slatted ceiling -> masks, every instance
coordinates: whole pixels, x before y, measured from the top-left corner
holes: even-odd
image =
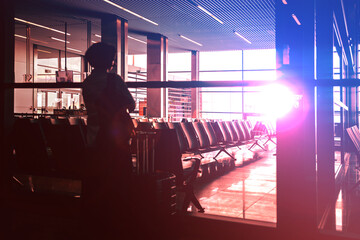
[[[136,17],[101,0],[31,0],[37,2],[42,1],[55,3],[72,7],[115,14],[128,20],[130,35],[133,29],[144,34],[151,32],[163,34],[169,38],[169,51],[174,52],[186,50],[212,51],[221,50],[235,50],[242,49],[271,48],[275,47],[275,5],[274,0],[192,0],[219,18],[225,24],[221,24],[201,10],[186,0],[110,0],[159,24],[158,27],[154,25]],[[145,49],[146,51],[146,45],[129,40],[129,53],[138,53]],[[202,44],[202,47],[198,46],[179,37],[179,33]],[[232,32],[235,30],[253,43],[251,44],[247,43]],[[41,17],[43,24],[48,21]]]

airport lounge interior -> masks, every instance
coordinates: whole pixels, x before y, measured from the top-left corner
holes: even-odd
[[[178,240],[215,239],[312,239],[337,240],[360,239],[360,130],[360,9],[360,0],[1,0],[0,5],[0,125],[0,239],[33,239],[42,240],[75,239],[174,239]]]

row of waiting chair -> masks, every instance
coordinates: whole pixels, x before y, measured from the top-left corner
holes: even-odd
[[[17,163],[21,169],[30,169],[40,171],[46,171],[50,169],[55,169],[69,172],[73,171],[81,165],[81,161],[84,157],[84,150],[86,146],[85,135],[86,137],[86,122],[80,118],[41,118],[37,119],[23,118],[18,118],[15,122],[13,134],[13,142]],[[191,122],[175,122],[155,121],[151,122],[147,120],[141,121],[134,119],[134,124],[137,130],[162,129],[174,129],[177,135],[180,151],[184,156],[197,155],[204,161],[209,160],[208,153],[212,153],[212,160],[218,162],[232,162],[236,160],[234,156],[228,149],[232,147],[239,147],[246,144],[253,143],[250,149],[256,144],[263,148],[258,142],[257,137],[265,132],[267,133],[268,141],[272,141],[274,134],[270,134],[269,127],[258,123],[251,130],[251,125],[249,121],[242,120],[238,121],[213,121],[199,120]],[[222,153],[225,153],[226,158],[218,156]],[[33,157],[30,161],[29,156]]]
[[[53,118],[41,118],[37,119],[27,118],[17,118],[14,125],[11,139],[16,167],[16,171],[40,175],[55,175],[73,177],[78,177],[83,164],[84,154],[86,146],[86,128],[81,119]]]
[[[258,140],[257,135],[260,130],[260,126],[263,127],[266,125],[262,124],[258,125],[256,129],[258,132],[254,132],[249,121],[242,120],[238,121],[213,121],[201,120],[177,122],[151,121],[144,119],[139,120],[133,119],[135,128],[140,130],[159,129],[172,129],[176,130],[180,150],[184,157],[191,155],[197,155],[202,161],[202,165],[204,163],[215,162],[223,165],[224,163],[232,165],[236,159],[229,149],[234,147],[239,148],[248,144],[257,143]],[[224,153],[223,156],[219,154]],[[260,144],[259,146],[264,149]]]
[[[12,139],[14,158],[14,178],[20,185],[24,185],[18,178],[22,179],[24,175],[52,177],[59,178],[82,179],[82,172],[86,166],[86,151],[85,136],[83,130],[86,130],[85,123],[80,120],[72,121],[65,119],[53,119],[43,118],[39,119],[21,118],[17,118],[14,124]],[[181,152],[178,150],[176,132],[172,130],[156,130],[162,137],[157,139],[157,152],[161,155],[156,155],[157,159],[165,159],[165,161],[173,161],[170,165],[166,164],[161,167],[157,164],[157,170],[162,170],[174,173],[177,181],[176,190],[185,192],[185,197],[180,211],[185,212],[190,202],[193,202],[202,213],[204,211],[194,194],[192,185],[197,175],[200,164],[200,160],[196,158],[192,157],[188,159],[192,166],[188,171],[184,172],[181,164],[181,159],[177,157]],[[48,191],[43,182],[36,181],[39,185],[35,186],[35,192],[42,191]],[[23,182],[30,186],[30,179]],[[168,144],[165,150],[161,148],[164,144]]]
[[[251,129],[250,123],[246,121],[207,121],[203,120],[191,122],[139,121],[134,120],[137,131],[156,131],[163,138],[157,139],[156,153],[156,160],[166,162],[162,166],[156,165],[156,170],[164,170],[176,174],[178,190],[186,192],[182,211],[185,211],[190,201],[196,205],[199,211],[203,211],[193,192],[192,185],[201,166],[203,172],[208,171],[210,166],[216,166],[221,168],[225,166],[234,166],[235,158],[229,148],[238,147],[255,141],[256,134]],[[33,119],[27,118],[18,118],[15,122],[12,136],[13,150],[16,166],[16,172],[32,175],[40,175],[58,177],[81,178],[81,173],[85,165],[86,137],[86,122],[79,118],[62,119],[58,118],[54,119],[46,118]]]

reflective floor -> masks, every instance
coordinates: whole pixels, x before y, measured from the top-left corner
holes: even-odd
[[[202,183],[197,185],[195,189],[195,193],[205,210],[205,214],[217,215],[252,220],[276,223],[276,157],[273,150],[268,151],[256,151],[254,160],[248,160],[242,165],[237,167],[226,174],[215,179],[211,182]]]
[[[354,153],[349,158],[347,175],[343,184],[336,203],[336,230],[342,232],[356,234],[359,238],[360,236],[360,184],[358,184],[360,179],[359,163]]]

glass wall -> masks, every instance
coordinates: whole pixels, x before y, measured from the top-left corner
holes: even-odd
[[[128,57],[128,81],[131,82],[146,82],[147,80],[146,70],[147,68],[147,55],[145,54],[129,54]],[[146,116],[147,100],[147,93],[146,88],[137,88],[133,89],[129,89],[133,96],[136,102],[136,107],[132,115],[137,117],[141,117]]]
[[[200,52],[200,81],[255,81],[259,80],[266,81],[271,81],[276,79],[275,62],[275,49],[263,49],[259,50],[230,51],[216,52]],[[223,119],[237,119],[250,117],[255,119],[262,114],[262,107],[263,101],[261,88],[253,87],[249,88],[233,87],[228,88],[204,88],[200,90],[201,96],[201,108],[200,112],[202,118]]]
[[[174,121],[179,121],[184,118],[191,118],[191,100],[192,102],[191,93],[191,89],[182,89],[168,88],[168,118]],[[191,51],[183,53],[172,53],[168,54],[168,81],[191,81]]]
[[[55,83],[60,81],[73,82],[82,82],[86,76],[83,56],[87,47],[86,41],[87,35],[88,20],[68,18],[64,16],[51,15],[50,12],[46,24],[37,21],[36,16],[28,15],[26,19],[19,18],[15,23],[15,83]],[[31,88],[27,89],[14,89],[14,113],[19,114],[53,114],[55,109],[61,109],[74,110],[79,109],[82,102],[81,89],[44,89]],[[93,28],[96,32],[98,22],[94,20]]]
[[[275,49],[261,49],[259,50],[230,51],[200,52],[199,63],[199,81],[272,81],[276,79],[275,62]],[[237,87],[205,88],[200,89],[199,103],[200,107],[200,118],[219,119],[232,119],[251,118],[255,120],[263,115],[263,97],[261,97],[264,89],[255,87],[248,88]],[[168,88],[168,118],[175,120],[179,120],[191,117],[191,89],[176,89]],[[168,53],[168,81],[191,81],[191,51],[182,53]],[[129,77],[128,81],[146,81],[146,54],[129,55],[128,61],[129,65]],[[141,89],[133,89],[132,92],[137,101],[146,105],[146,92]]]

